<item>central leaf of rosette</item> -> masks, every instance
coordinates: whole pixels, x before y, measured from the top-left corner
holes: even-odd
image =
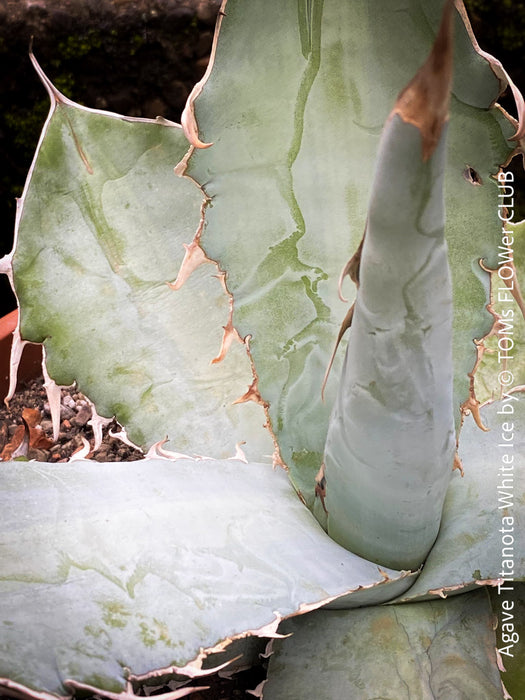
[[[452,3],[447,4],[439,34],[428,60],[399,97],[385,127],[379,151],[359,272],[359,287],[338,394],[331,419],[325,450],[326,501],[329,534],[340,544],[384,566],[411,569],[421,566],[437,535],[446,491],[454,462],[455,442],[452,390],[453,376],[452,349],[452,293],[444,230],[445,217],[443,187],[446,151],[446,127],[452,68]]]

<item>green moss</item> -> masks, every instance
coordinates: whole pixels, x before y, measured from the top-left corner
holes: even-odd
[[[145,42],[144,38],[140,34],[136,34],[131,37],[130,42],[130,56],[134,56],[137,52],[143,45]]]
[[[55,77],[54,82],[55,87],[61,92],[72,100],[75,92],[75,81],[74,77],[72,73],[66,72],[68,73],[63,73]]]
[[[492,0],[465,0],[465,4],[480,43],[485,50],[491,50],[492,45],[497,45],[499,49],[499,55],[501,59],[501,50],[511,52],[523,50],[525,46],[525,3],[513,0],[500,0],[497,4]]]
[[[57,49],[58,54],[64,59],[74,59],[86,56],[94,49],[100,49],[102,46],[102,39],[99,31],[95,29],[90,29],[87,33],[79,35],[70,35],[59,43]]]
[[[30,160],[34,152],[35,146],[38,140],[42,125],[46,118],[49,110],[49,101],[46,97],[36,102],[32,108],[25,108],[14,106],[6,111],[4,115],[5,124],[10,133],[10,137],[12,141],[22,152],[24,157]]]

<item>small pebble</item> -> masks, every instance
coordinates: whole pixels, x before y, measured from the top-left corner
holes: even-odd
[[[90,408],[86,405],[80,407],[76,415],[71,418],[71,424],[78,427],[82,427],[85,426],[92,416],[92,412]]]
[[[70,419],[75,415],[75,411],[71,408],[68,406],[61,405],[61,411],[60,413],[61,419]]]
[[[63,397],[61,402],[63,406],[66,406],[71,409],[74,410],[76,406],[76,404],[74,400],[70,395],[67,394]]]
[[[33,448],[29,450],[28,457],[37,461],[46,462],[50,459],[50,451]]]

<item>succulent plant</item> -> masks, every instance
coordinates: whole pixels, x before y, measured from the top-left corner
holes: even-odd
[[[110,698],[132,695],[138,684],[205,676],[218,666],[231,669],[258,656],[257,637],[274,639],[267,683],[256,692],[263,698],[408,697],[508,697],[499,675],[517,699],[523,673],[518,658],[525,609],[524,482],[518,459],[524,448],[523,273],[523,223],[513,222],[512,176],[502,168],[523,150],[523,99],[498,61],[478,49],[462,5],[420,0],[347,4],[317,0],[289,3],[228,0],[221,8],[209,69],[190,95],[180,126],[163,119],[135,119],[82,107],[59,93],[33,58],[52,104],[19,206],[14,250],[0,265],[12,280],[21,311],[12,354],[13,380],[23,343],[43,343],[47,396],[56,418],[58,386],[75,383],[93,404],[93,430],[116,415],[128,439],[146,451],[145,460],[115,465],[90,462],[87,450],[69,464],[4,462],[0,594],[0,690],[7,695],[44,698],[88,690]],[[507,85],[515,92],[518,122],[495,103]],[[196,691],[180,686],[170,699]]]

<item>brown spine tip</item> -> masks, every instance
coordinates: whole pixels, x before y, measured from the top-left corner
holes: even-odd
[[[391,114],[398,114],[404,121],[412,124],[418,128],[422,135],[422,155],[423,161],[428,161],[438,144],[443,126],[448,118],[448,114],[453,67],[453,29],[454,5],[452,0],[445,0],[440,27],[432,49],[425,63],[419,70],[411,81],[400,93]]]
[[[228,0],[222,0],[221,7],[217,19],[210,57],[206,71],[203,77],[196,84],[192,90],[188,98],[181,117],[181,126],[186,137],[193,147],[201,149],[206,149],[214,144],[211,142],[203,142],[199,137],[199,128],[195,116],[194,105],[195,101],[202,91],[211,73],[215,60],[218,40],[223,19],[226,15],[225,8]]]

